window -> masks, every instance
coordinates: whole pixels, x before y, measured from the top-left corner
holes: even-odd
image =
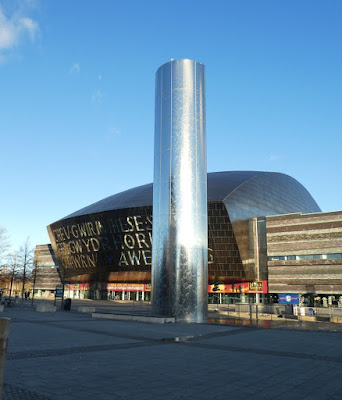
[[[297,259],[300,260],[308,260],[313,259],[313,255],[297,255]]]
[[[327,254],[327,258],[331,258],[334,259],[338,258],[342,258],[342,254],[340,253],[330,253],[332,254]]]
[[[268,257],[268,261],[272,261],[285,260],[285,256],[270,256],[272,257]]]
[[[316,259],[314,260],[327,259],[337,259],[342,258],[342,253],[330,253],[328,254],[318,254],[298,255],[278,256],[272,256],[268,257],[268,261],[293,260],[309,260]]]

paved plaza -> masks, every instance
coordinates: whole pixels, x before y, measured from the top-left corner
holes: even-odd
[[[52,313],[37,312],[27,304],[23,309],[15,307],[5,309],[1,316],[11,318],[11,323],[3,390],[3,400],[54,400],[95,399],[99,400],[126,399],[226,399],[269,399],[286,400],[307,399],[314,400],[342,400],[342,331],[282,329],[268,329],[241,326],[206,324],[156,324],[137,322],[127,322],[92,318],[90,313],[78,313],[72,306],[71,311],[59,311]],[[111,312],[110,306],[105,304],[106,311]]]

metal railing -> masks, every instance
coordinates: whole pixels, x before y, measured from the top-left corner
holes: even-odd
[[[237,303],[235,304],[213,304],[209,305],[209,322],[225,324],[254,326],[262,328],[282,328],[305,329],[322,329],[327,330],[342,331],[342,309],[335,307],[305,307],[280,304],[271,304]]]

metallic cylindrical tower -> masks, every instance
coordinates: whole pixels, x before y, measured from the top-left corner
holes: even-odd
[[[200,323],[207,320],[207,303],[208,267],[207,197],[206,136],[205,113],[205,66],[197,62],[185,59],[172,61],[161,66],[156,73],[155,122],[153,206],[152,289],[152,305],[155,314],[174,317],[179,321]]]

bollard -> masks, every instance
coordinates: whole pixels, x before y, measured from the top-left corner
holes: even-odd
[[[258,328],[258,318],[259,314],[258,313],[258,304],[256,304],[255,307],[256,320],[256,324]]]
[[[0,318],[0,400],[2,397],[3,379],[4,375],[5,363],[7,350],[8,342],[9,329],[10,323],[10,319],[8,318]]]

